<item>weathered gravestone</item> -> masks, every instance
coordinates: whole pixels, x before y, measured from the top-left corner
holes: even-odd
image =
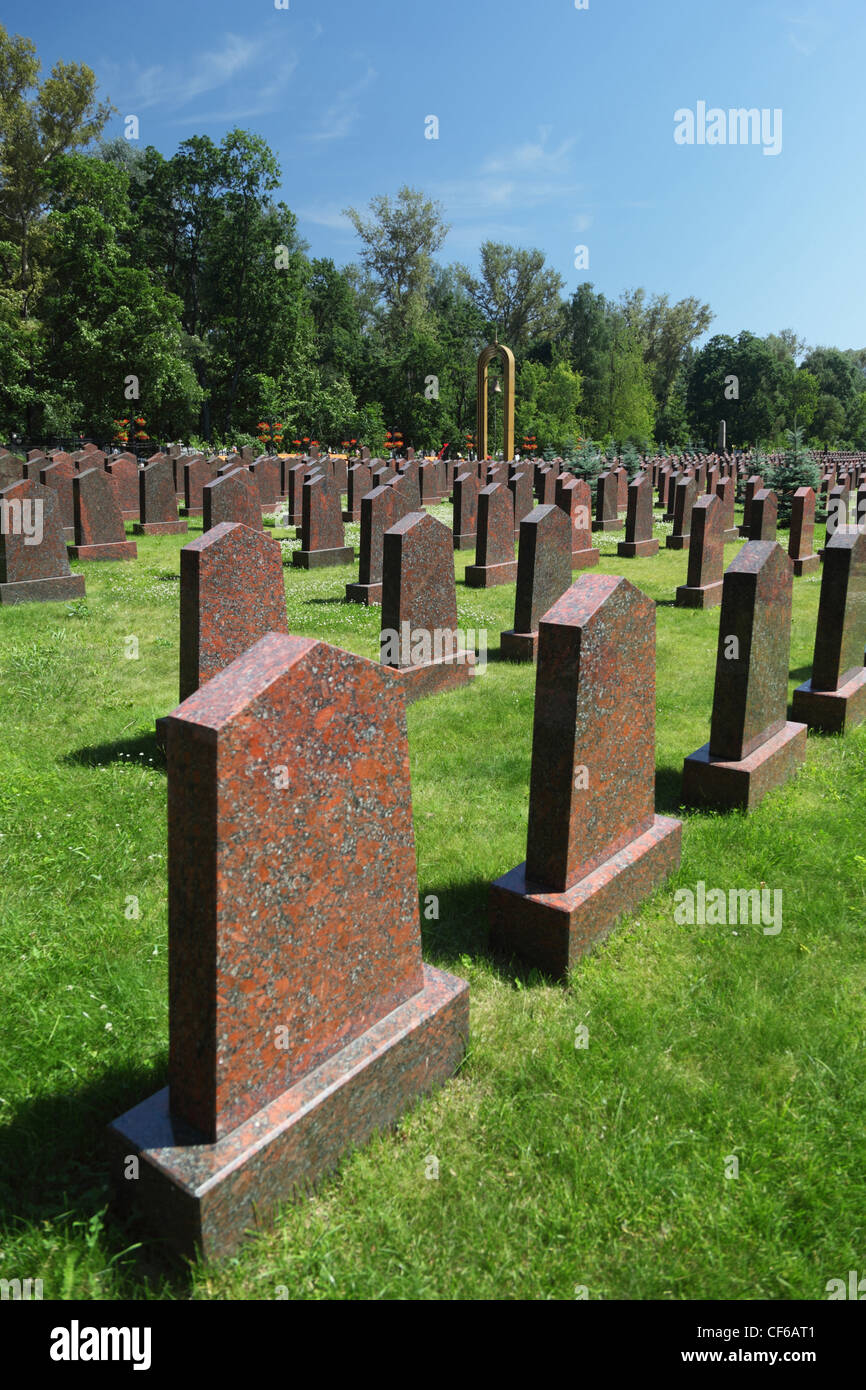
[[[464,1054],[468,1036],[468,986],[422,963],[405,707],[397,680],[380,665],[311,639],[270,633],[167,716],[169,935],[169,1086],[118,1118],[109,1128],[112,1189],[118,1205],[139,1204],[155,1232],[188,1256],[200,1251],[208,1259],[232,1254],[248,1230],[270,1219],[280,1201],[301,1195],[349,1150],[396,1121],[414,1100],[451,1076]],[[128,1181],[130,1156],[137,1157],[138,1181]]]
[[[333,485],[329,486],[325,481],[313,478],[304,483],[302,509],[302,548],[292,553],[292,562],[295,567],[312,568],[350,564],[354,559],[354,548],[345,546],[340,494]]]
[[[615,471],[609,470],[599,474],[596,483],[596,517],[592,524],[593,531],[606,531],[619,529],[622,525],[618,515],[618,477]]]
[[[591,515],[591,495],[588,483],[569,474],[564,474],[557,479],[555,503],[569,516],[571,531],[571,570],[591,567],[599,563],[599,550],[591,545],[592,528]]]
[[[513,505],[511,495],[505,485],[496,483],[483,487],[478,493],[478,525],[475,564],[466,567],[465,582],[468,587],[486,588],[516,580],[517,564],[514,553]]]
[[[183,533],[188,530],[188,520],[178,518],[172,461],[165,459],[146,465],[139,473],[139,507],[140,519],[132,525],[135,534],[170,534]]]
[[[710,741],[684,760],[682,797],[685,805],[753,809],[768,791],[782,784],[805,759],[806,724],[787,721],[787,691],[793,581],[793,569],[790,559],[776,542],[748,541],[724,574]]]
[[[258,488],[248,469],[238,468],[231,472],[219,475],[204,486],[202,490],[204,532],[208,532],[221,522],[234,522],[258,530],[263,530],[262,513]]]
[[[707,608],[719,605],[722,599],[724,564],[724,524],[723,506],[718,496],[708,494],[700,497],[693,507],[691,519],[691,534],[686,585],[676,587],[675,606],[685,607]]]
[[[769,489],[760,489],[753,495],[750,511],[749,536],[750,540],[775,541],[776,536],[778,509],[778,502],[775,492]]]
[[[356,522],[360,520],[361,514],[361,499],[373,489],[371,469],[363,464],[357,464],[348,470],[347,477],[347,507],[343,512],[343,520],[347,522]]]
[[[383,533],[382,625],[380,637],[380,660],[398,671],[407,703],[468,683],[474,675],[475,653],[461,650],[459,644],[452,540],[449,529],[426,512],[410,512]]]
[[[180,697],[181,702],[226,667],[268,632],[288,632],[281,550],[278,542],[258,530],[236,523],[222,522],[182,548],[180,554]]]
[[[391,485],[383,485],[373,489],[362,498],[358,582],[346,584],[346,600],[369,606],[381,603],[382,591],[383,535],[407,512],[402,497]]]
[[[109,560],[131,560],[137,557],[137,545],[126,539],[124,524],[117,494],[117,486],[104,468],[96,467],[78,474],[73,480],[74,528],[75,543],[67,548],[71,558],[96,561]]]
[[[64,527],[60,524],[58,491],[23,478],[0,491],[0,604],[5,605],[27,602],[63,601],[83,597],[85,593],[85,577],[71,573],[66,545]]]
[[[452,534],[454,550],[463,550],[476,547],[477,531],[479,481],[475,473],[463,472],[456,476],[453,486],[453,521]]]
[[[500,952],[516,955],[557,977],[563,977],[578,958],[610,932],[618,917],[641,902],[656,884],[676,868],[680,861],[681,822],[655,814],[655,604],[623,578],[600,574],[584,574],[540,621],[534,716],[526,861],[491,885],[490,897],[491,941]]]
[[[641,472],[629,485],[627,496],[626,539],[618,542],[617,549],[618,556],[625,558],[644,557],[656,554],[659,549],[659,540],[652,535],[653,518],[652,505],[652,486],[650,478]]]
[[[863,666],[866,637],[866,536],[856,528],[845,532],[837,531],[825,545],[820,598],[811,678],[794,690],[793,717],[812,728],[831,733],[842,733],[862,722],[866,715],[866,671]]]
[[[788,553],[793,563],[793,574],[798,577],[818,569],[820,565],[820,558],[813,550],[815,515],[815,493],[811,487],[801,487],[795,491],[792,501]]]
[[[500,644],[502,656],[510,660],[534,662],[537,657],[539,621],[571,584],[571,529],[568,518],[562,508],[554,504],[538,505],[521,521],[513,630],[502,631]]]
[[[666,548],[677,550],[689,549],[690,544],[691,518],[693,509],[697,496],[697,484],[694,476],[683,475],[677,482],[674,504],[674,532],[665,538]]]

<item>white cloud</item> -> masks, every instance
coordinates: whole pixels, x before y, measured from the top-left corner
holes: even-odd
[[[304,138],[309,141],[320,142],[343,139],[347,136],[361,115],[361,109],[359,99],[363,93],[376,79],[378,74],[372,67],[368,67],[366,73],[356,82],[339,95],[321,114],[315,127],[308,132]]]
[[[264,114],[272,109],[284,91],[285,82],[297,66],[298,58],[291,52],[274,68],[272,48],[265,39],[253,40],[227,32],[218,48],[199,53],[188,63],[156,64],[142,71],[130,87],[127,72],[113,65],[104,71],[103,84],[108,90],[123,87],[123,110],[137,113],[162,107],[167,113],[191,106],[200,98],[219,92],[225,96],[225,104],[208,115],[193,110],[173,122],[184,123],[190,120],[236,120]],[[268,79],[263,85],[260,80],[263,68],[268,72]]]

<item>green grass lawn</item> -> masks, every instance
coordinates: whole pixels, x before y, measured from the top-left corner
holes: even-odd
[[[286,1208],[275,1227],[253,1236],[238,1257],[218,1265],[182,1265],[106,1213],[105,1125],[165,1084],[167,1060],[166,779],[152,727],[177,701],[179,536],[138,539],[138,562],[76,565],[87,577],[86,600],[0,610],[0,683],[3,713],[0,791],[0,1183],[4,1194],[0,1278],[41,1278],[46,1298],[573,1299],[581,1286],[592,1299],[826,1299],[825,1284],[866,1261],[866,968],[862,940],[866,887],[866,726],[841,739],[809,735],[806,769],[749,816],[684,813],[682,867],[560,985],[493,960],[487,951],[487,884],[524,858],[535,670],[497,661],[498,632],[513,625],[514,586],[470,591],[460,581],[471,552],[456,556],[460,626],[489,630],[490,664],[470,687],[413,705],[408,712],[420,897],[438,897],[439,919],[422,921],[425,959],[470,981],[472,1042],[460,1074],[388,1133],[348,1156],[312,1198]],[[657,809],[678,815],[682,759],[708,739],[719,612],[673,608],[674,587],[686,581],[687,553],[618,561],[615,536],[600,536],[603,571],[625,574],[657,602]],[[285,567],[290,628],[376,659],[380,612],[341,602],[352,568],[308,572]],[[702,880],[710,887],[782,889],[783,929],[676,926],[674,891]],[[808,677],[821,576],[795,579],[790,688]],[[574,1046],[579,1024],[588,1027],[589,1047]]]

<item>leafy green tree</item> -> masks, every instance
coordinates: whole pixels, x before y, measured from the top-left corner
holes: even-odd
[[[578,414],[581,398],[581,378],[566,362],[559,362],[549,368],[538,362],[527,361],[519,368],[516,393],[515,433],[518,440],[524,436],[535,436],[540,451],[550,450],[557,452],[564,452],[579,434],[579,419]]]
[[[501,341],[517,353],[540,339],[549,338],[560,329],[562,308],[560,294],[565,282],[557,272],[545,266],[545,256],[541,250],[521,248],[486,240],[480,247],[480,274],[476,277],[463,264],[455,267],[459,281],[482,315],[489,332],[496,330]]]
[[[434,277],[433,256],[443,243],[449,229],[442,219],[442,205],[427,198],[419,191],[403,185],[393,202],[388,195],[376,195],[369,202],[370,216],[366,219],[352,206],[343,212],[350,220],[362,243],[361,260],[363,267],[373,279],[386,308],[391,327],[403,331],[422,327],[427,316],[427,297]]]
[[[738,448],[763,440],[773,440],[782,427],[786,413],[784,390],[787,369],[762,339],[744,330],[736,339],[727,335],[717,335],[696,353],[687,388],[687,409],[694,433],[705,440],[715,440],[719,418],[726,418],[728,440]]]
[[[52,207],[46,222],[45,242],[48,265],[39,305],[47,341],[41,364],[43,427],[48,431],[76,428],[104,437],[111,432],[112,421],[125,412],[142,413],[152,433],[165,436],[185,432],[194,422],[200,394],[184,345],[180,322],[180,302],[153,279],[148,270],[131,265],[128,252],[117,236],[129,220],[128,175],[99,159],[76,153],[54,161]],[[138,397],[125,396],[129,377],[135,377]]]

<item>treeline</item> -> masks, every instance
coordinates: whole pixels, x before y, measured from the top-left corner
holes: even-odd
[[[767,336],[714,337],[697,349],[714,318],[707,304],[632,291],[613,302],[584,283],[566,297],[564,281],[537,250],[484,242],[477,272],[435,260],[448,232],[442,207],[409,187],[346,212],[358,234],[358,261],[345,267],[311,256],[289,207],[273,198],[281,176],[275,156],[260,136],[234,129],[218,145],[205,136],[186,140],[171,158],[121,139],[101,140],[111,109],[96,102],[94,74],[84,65],[60,63],[43,80],[33,44],[0,30],[0,436],[84,435],[105,441],[122,431],[118,419],[142,420],[151,439],[181,438],[211,445],[253,443],[265,424],[285,440],[314,438],[333,446],[351,438],[381,451],[389,428],[417,448],[472,447],[475,416],[475,361],[494,333],[516,353],[516,447],[569,453],[583,440],[675,448],[715,444],[718,420],[725,418],[731,445],[777,447],[792,426],[814,447],[866,448],[866,351],[807,348],[791,329]],[[497,423],[497,395],[491,395],[490,425]]]

